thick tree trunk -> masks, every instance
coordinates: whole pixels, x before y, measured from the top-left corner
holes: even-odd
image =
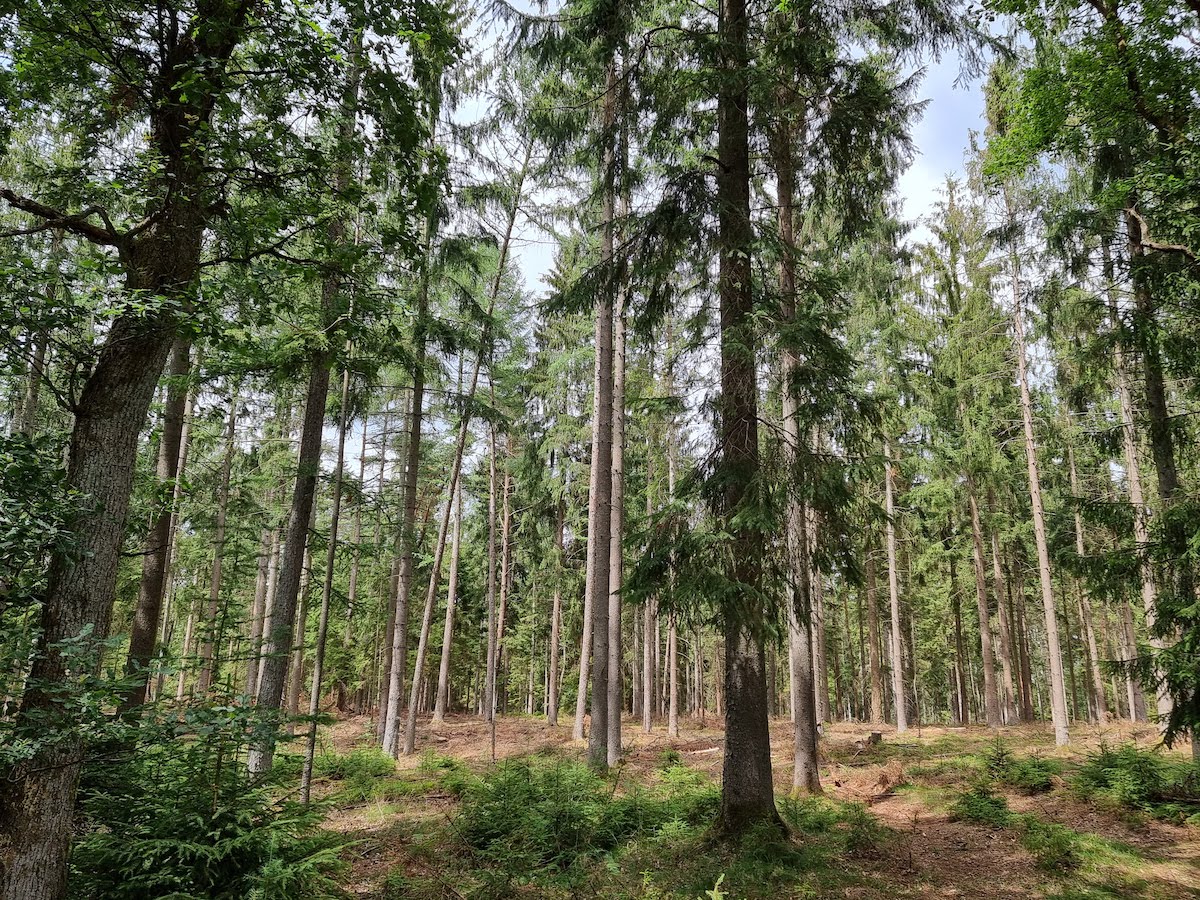
[[[782,825],[775,809],[768,726],[764,645],[765,616],[757,595],[762,579],[762,532],[744,522],[745,506],[755,503],[754,493],[759,471],[757,390],[757,340],[753,315],[751,251],[754,239],[750,205],[749,88],[749,24],[745,0],[726,0],[719,13],[718,32],[721,66],[717,103],[718,137],[717,207],[719,236],[720,358],[721,389],[717,425],[723,493],[720,499],[719,521],[730,536],[729,579],[734,596],[725,603],[725,748],[719,828],[726,835],[735,837],[759,821]]]
[[[585,596],[590,595],[591,629],[591,726],[588,736],[588,759],[593,767],[602,769],[608,766],[608,721],[610,560],[611,555],[613,400],[613,318],[616,277],[614,260],[618,85],[617,63],[614,58],[608,64],[602,114],[602,132],[604,139],[602,170],[601,265],[604,271],[600,292],[595,301],[595,358],[592,426],[592,452],[589,494],[589,513],[587,581]]]

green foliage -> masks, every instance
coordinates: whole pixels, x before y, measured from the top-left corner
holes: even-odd
[[[464,763],[457,758],[441,755],[428,750],[422,756],[418,766],[418,771],[423,774],[433,776],[438,787],[457,797],[461,797],[475,778]]]
[[[1004,828],[1012,822],[1012,814],[1005,799],[997,794],[988,782],[981,781],[958,797],[951,806],[951,815],[956,820],[988,825],[994,828]]]
[[[1142,811],[1155,817],[1180,822],[1200,814],[1200,774],[1194,766],[1170,763],[1160,752],[1140,749],[1132,743],[1113,748],[1105,745],[1090,755],[1073,780],[1073,789],[1079,796],[1097,799],[1116,808]]]
[[[987,774],[998,782],[1026,793],[1033,794],[1047,792],[1053,788],[1053,779],[1058,773],[1058,767],[1050,761],[1036,756],[1028,757],[1020,757],[1013,753],[998,737],[983,753]]]
[[[636,790],[617,796],[613,786],[581,763],[527,759],[504,764],[467,787],[455,827],[460,840],[487,864],[508,872],[530,874],[543,870],[564,871],[610,851],[634,837],[681,830],[681,826],[696,826],[714,819],[720,801],[717,792],[704,777],[679,766],[662,771],[657,785],[649,791]]]
[[[325,811],[318,805],[304,806],[288,798],[279,799],[275,783],[252,781],[248,775],[234,733],[222,730],[202,739],[180,734],[158,743],[121,751],[117,759],[100,758],[86,770],[80,796],[82,837],[76,842],[71,860],[71,896],[80,900],[148,900],[164,896],[213,900],[331,898],[343,896],[336,883],[340,839],[319,829]]]
[[[1080,862],[1077,834],[1069,828],[1055,823],[1043,821],[1033,816],[1024,816],[1020,818],[1022,827],[1021,844],[1033,855],[1038,866],[1045,870],[1058,873],[1065,873],[1077,868]]]

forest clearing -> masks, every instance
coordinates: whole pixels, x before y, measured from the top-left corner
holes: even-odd
[[[518,853],[501,853],[479,842],[464,820],[476,803],[466,780],[524,766],[568,778],[584,757],[565,729],[524,717],[498,722],[493,763],[489,728],[476,718],[454,716],[422,738],[425,754],[400,761],[395,773],[371,775],[339,772],[333,760],[370,748],[371,722],[363,716],[340,721],[320,741],[330,775],[317,790],[331,808],[323,826],[347,838],[345,884],[353,896],[380,898],[531,897],[704,898],[719,879],[727,898],[941,897],[1178,898],[1200,895],[1200,828],[1180,815],[1162,817],[1080,789],[1074,779],[1101,746],[1148,748],[1157,742],[1154,728],[1119,726],[1083,731],[1069,749],[1054,748],[1052,733],[1040,726],[1015,726],[998,737],[984,728],[926,727],[900,738],[888,727],[880,744],[869,744],[871,730],[863,725],[834,724],[822,741],[822,797],[782,804],[793,837],[787,842],[749,841],[740,848],[723,849],[709,840],[707,822],[687,822],[689,791],[711,798],[720,780],[722,733],[717,723],[687,722],[674,739],[625,724],[626,756],[602,788],[609,802],[647,796],[646,820],[612,846],[595,847],[569,817],[596,815],[568,788],[549,794],[567,853],[563,864],[530,863]],[[957,809],[990,771],[997,773],[994,793],[1014,814],[1009,824],[964,816]],[[773,758],[778,796],[789,797],[791,738],[785,722],[773,722]],[[1040,780],[1026,783],[997,767],[997,741],[1013,758],[1010,767],[1027,759]],[[1058,827],[1049,841],[1026,838],[1018,814]],[[678,798],[668,817],[654,806],[664,795]],[[515,804],[505,811],[518,830],[524,812]],[[516,792],[493,802],[516,801]],[[1196,823],[1200,804],[1188,811]]]
[[[297,900],[543,897],[717,900],[786,897],[1181,898],[1200,882],[1200,0],[0,0],[0,900]]]

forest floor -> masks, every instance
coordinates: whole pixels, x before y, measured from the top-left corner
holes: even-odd
[[[475,717],[453,716],[440,728],[420,727],[417,754],[367,774],[346,767],[318,788],[330,805],[326,828],[347,836],[345,885],[352,896],[389,900],[406,898],[597,897],[653,900],[707,898],[1047,897],[1069,900],[1200,897],[1200,825],[1168,821],[1073,790],[1073,774],[1101,745],[1152,748],[1159,742],[1152,726],[1073,727],[1070,747],[1056,748],[1048,726],[1005,727],[999,739],[1017,760],[1032,759],[1053,776],[1034,793],[990,780],[984,796],[1007,810],[993,821],[965,821],[956,802],[979,785],[997,736],[985,728],[914,727],[902,736],[883,726],[880,744],[867,744],[871,726],[846,724],[829,726],[821,742],[823,798],[789,801],[793,745],[788,721],[771,724],[776,790],[791,835],[783,842],[759,833],[735,847],[714,843],[707,829],[720,780],[723,733],[716,723],[683,722],[679,738],[668,739],[664,726],[647,735],[627,719],[622,763],[607,780],[588,783],[583,744],[572,741],[569,719],[550,729],[541,718],[503,717],[493,734]],[[373,721],[364,717],[341,720],[321,736],[326,759],[371,755]],[[1186,761],[1190,747],[1163,752],[1170,760]]]

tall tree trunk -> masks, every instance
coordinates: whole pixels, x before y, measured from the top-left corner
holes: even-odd
[[[1083,582],[1076,578],[1076,590],[1082,633],[1084,637],[1091,691],[1091,706],[1096,722],[1103,724],[1107,719],[1107,708],[1104,687],[1092,617],[1091,601]],[[1084,559],[1085,549],[1082,517],[1079,504],[1081,495],[1073,445],[1068,439],[1067,450],[1071,492],[1076,499],[1074,507],[1075,550],[1080,560]]]
[[[565,505],[561,494],[556,504],[555,545],[555,578],[551,612],[550,643],[548,651],[548,664],[546,713],[548,725],[557,726],[560,701],[560,656],[562,605],[562,583],[565,565],[564,553]]]
[[[655,652],[657,648],[657,630],[656,613],[657,597],[648,597],[644,603],[641,628],[642,634],[642,672],[641,676],[642,698],[641,712],[643,733],[652,733],[657,695],[655,681]],[[653,456],[651,445],[651,431],[647,430],[646,454],[646,520],[649,524],[653,518],[655,490]],[[648,364],[650,384],[654,384],[653,359],[652,354]]]
[[[591,704],[591,726],[588,736],[588,758],[592,767],[604,769],[608,763],[609,612],[612,498],[613,324],[615,275],[614,246],[616,175],[616,129],[618,81],[617,63],[614,58],[608,64],[602,114],[602,132],[605,137],[602,166],[601,264],[604,274],[599,294],[595,301],[595,356],[589,512],[587,582],[584,596],[590,594],[592,671]]]
[[[907,731],[907,703],[904,688],[902,642],[896,538],[896,514],[893,496],[893,466],[890,442],[885,444],[885,512],[886,540],[891,626],[891,673],[893,704],[898,732]]]
[[[496,458],[498,450],[495,424],[490,429],[488,523],[487,542],[487,638],[485,676],[483,699],[483,714],[487,722],[494,724],[496,705],[495,690],[497,678],[498,635],[496,602],[497,596],[496,514],[497,510],[496,500],[498,475]],[[494,386],[489,386],[494,406]]]
[[[738,835],[757,822],[781,824],[775,809],[768,728],[763,632],[765,625],[757,594],[761,581],[762,532],[744,522],[745,505],[755,503],[753,492],[759,469],[757,391],[757,339],[753,317],[751,252],[754,238],[750,215],[749,80],[749,24],[745,0],[725,0],[720,9],[718,27],[721,71],[717,97],[718,143],[717,203],[718,217],[721,391],[718,406],[718,434],[723,493],[720,499],[719,520],[730,536],[729,588],[742,602],[725,602],[725,748],[719,828],[727,835]]]
[[[1027,371],[1024,319],[1024,301],[1020,284],[1021,272],[1015,245],[1010,251],[1010,269],[1013,303],[1014,348],[1023,424],[1030,497],[1046,632],[1052,715],[1056,744],[1062,746],[1069,743],[1069,738],[1063,665],[1052,580],[1033,417],[1033,404]],[[1011,225],[1015,215],[1005,188],[1006,212]]]
[[[973,565],[981,642],[981,657],[983,674],[985,719],[989,728],[999,728],[1003,723],[999,692],[997,687],[991,628],[987,594],[987,579],[981,520],[973,479],[968,475],[966,481],[967,493],[972,532]]]
[[[211,571],[208,601],[202,629],[204,635],[201,647],[201,667],[197,688],[198,694],[202,697],[208,693],[215,678],[217,642],[220,638],[219,632],[219,614],[223,561],[232,464],[235,443],[240,384],[236,383],[231,384],[222,466],[216,501],[216,511],[213,535],[213,561]]]
[[[78,541],[70,552],[51,555],[27,690],[13,722],[17,729],[62,727],[67,734],[76,734],[74,705],[62,701],[74,693],[80,679],[100,669],[103,643],[108,635],[140,433],[175,337],[174,310],[192,306],[207,215],[205,168],[212,111],[225,92],[225,66],[243,36],[250,3],[207,3],[185,41],[163,61],[158,81],[170,87],[154,95],[145,139],[161,165],[147,202],[147,227],[120,237],[125,292],[129,297],[167,299],[119,315],[108,329],[98,357],[79,394],[67,455],[66,487],[90,501],[74,525]],[[82,738],[75,736],[39,749],[29,758],[9,767],[0,780],[0,900],[60,900],[65,894],[71,824],[84,748]],[[66,216],[2,189],[3,200],[42,219],[68,220]],[[201,85],[189,96],[181,97],[174,86],[204,71]],[[99,242],[111,245],[115,240],[106,232]],[[65,228],[82,232],[83,223]],[[64,642],[76,642],[67,655]]]
[[[330,523],[321,601],[310,691],[309,715],[310,721],[301,780],[301,802],[309,803],[313,766],[315,757],[318,728],[317,718],[320,710],[323,682],[324,660],[326,648],[341,513],[346,434],[348,421],[350,372],[348,367],[343,372],[341,389],[336,462],[333,480]],[[350,345],[347,341],[346,352],[350,355]],[[365,420],[363,426],[365,436],[366,424]]]
[[[266,711],[278,710],[282,702],[288,662],[288,650],[296,624],[296,607],[307,550],[309,524],[313,515],[316,484],[319,475],[325,408],[328,396],[333,355],[327,343],[312,353],[299,446],[297,472],[286,530],[278,584],[271,612],[271,628],[266,640],[266,653],[260,668],[258,706]],[[356,43],[352,50],[352,64],[342,99],[339,130],[346,145],[353,133],[361,73],[357,58],[362,46]],[[322,318],[327,327],[326,340],[333,338],[338,328],[343,302],[340,273],[334,272],[324,278],[321,291]],[[247,765],[252,774],[264,774],[271,768],[274,750],[273,736],[251,748]],[[332,216],[326,228],[330,246],[343,248],[350,239],[344,213]],[[334,194],[343,197],[350,185],[351,160],[344,158],[337,161],[334,179]]]
[[[307,632],[307,623],[310,598],[313,561],[312,547],[310,542],[306,547],[298,603],[294,636],[290,659],[290,672],[286,686],[286,702],[285,709],[287,716],[286,732],[290,736],[294,734],[295,722],[299,715],[300,695],[304,669]],[[308,528],[310,533],[315,530],[315,517],[316,509],[315,504]]]
[[[623,689],[622,682],[622,609],[621,594],[623,578],[625,403],[626,330],[625,319],[626,284],[622,273],[617,289],[617,299],[614,314],[612,365],[611,450],[611,500],[608,591],[608,607],[607,764],[613,767],[621,757],[621,732]],[[622,195],[618,211],[619,218],[625,215],[627,203]]]
[[[1013,631],[1002,565],[998,531],[993,527],[990,531],[993,591],[998,611],[998,627],[1000,638],[1001,677],[1001,696],[1005,724],[1013,724],[1018,720],[1017,696],[1014,684],[1014,648]],[[989,513],[994,512],[994,504],[989,490]]]
[[[177,338],[172,347],[168,371],[167,399],[164,406],[157,464],[156,481],[160,504],[151,522],[143,561],[138,600],[133,619],[126,665],[126,675],[138,675],[138,681],[121,700],[121,707],[126,710],[140,705],[146,701],[150,662],[154,653],[161,609],[167,583],[178,496],[177,487],[185,419],[191,393],[186,383],[191,367],[191,344],[186,338]],[[40,383],[42,361],[35,359],[30,383]],[[30,406],[36,406],[36,394],[26,401],[26,416]],[[40,347],[44,356],[44,341]]]
[[[793,486],[788,491],[786,533],[790,576],[789,599],[787,610],[789,645],[790,703],[794,729],[794,748],[793,788],[795,792],[812,793],[820,791],[817,745],[817,713],[814,694],[814,668],[810,633],[813,620],[806,509]],[[794,148],[790,121],[785,117],[777,127],[774,137],[773,155],[777,186],[778,228],[782,247],[779,280],[783,320],[790,323],[797,316],[794,215],[795,179],[793,161]],[[801,461],[798,384],[800,360],[796,347],[785,345],[782,349],[782,424],[789,475],[787,482],[791,487],[799,481]],[[784,106],[790,106],[790,94],[779,97]]]
[[[1158,591],[1153,564],[1149,556],[1150,536],[1149,525],[1150,511],[1142,488],[1133,400],[1119,309],[1113,283],[1114,274],[1108,240],[1101,245],[1109,311],[1117,339],[1114,348],[1114,364],[1122,422],[1121,426],[1128,492],[1134,515],[1134,537],[1138,552],[1143,607],[1152,648],[1162,650],[1166,644],[1156,633]],[[1177,488],[1173,441],[1168,420],[1160,360],[1155,346],[1142,348],[1152,452],[1157,474],[1160,500],[1165,510],[1172,501]],[[1156,708],[1161,721],[1171,714],[1172,700],[1157,671]],[[1135,274],[1135,292],[1139,314],[1148,314],[1151,301],[1148,290]],[[1138,230],[1131,233],[1130,242],[1141,232],[1135,220],[1127,219],[1127,228],[1132,223]]]
[[[956,704],[954,710],[957,724],[966,725],[970,722],[966,669],[966,654],[962,628],[961,599],[957,576],[957,566],[955,558],[950,548],[950,531],[947,529],[945,541],[949,565],[949,578],[950,596],[954,628],[954,643],[955,661],[953,669]]]
[[[870,694],[869,715],[871,723],[881,723],[884,719],[884,696],[880,642],[877,576],[873,547],[870,543],[867,550],[865,567],[867,608],[867,634],[870,680]]]

